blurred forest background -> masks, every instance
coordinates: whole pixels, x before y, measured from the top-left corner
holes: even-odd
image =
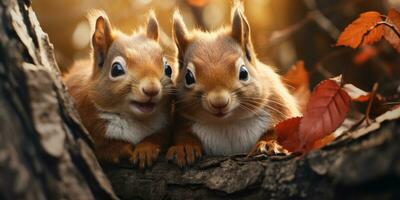
[[[383,82],[382,93],[392,93],[398,91],[400,72],[400,58],[395,50],[384,41],[373,46],[369,46],[356,50],[344,47],[335,47],[335,43],[342,30],[363,12],[371,10],[386,13],[391,8],[400,9],[400,0],[244,0],[245,12],[251,25],[253,42],[260,61],[276,66],[279,72],[283,74],[294,64],[299,60],[303,60],[311,78],[311,87],[323,79],[342,73],[347,81],[369,91],[375,82]],[[61,70],[65,70],[77,59],[87,58],[89,54],[90,27],[85,17],[88,11],[93,8],[106,10],[114,27],[128,33],[134,29],[144,24],[148,12],[151,8],[156,12],[162,31],[161,41],[168,54],[174,55],[174,46],[170,38],[171,34],[172,13],[176,8],[180,9],[188,26],[192,28],[196,27],[206,30],[212,30],[223,25],[229,25],[230,19],[230,10],[233,3],[229,0],[88,0],[34,0],[33,6],[44,29],[49,35],[51,41],[55,47],[55,53]]]

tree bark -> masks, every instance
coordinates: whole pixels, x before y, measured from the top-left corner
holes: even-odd
[[[97,161],[92,151],[93,144],[87,132],[80,123],[79,118],[68,95],[61,81],[59,70],[54,58],[53,47],[46,35],[42,30],[30,5],[31,1],[4,0],[0,2],[0,140],[0,199],[117,199],[110,184]]]
[[[207,157],[190,168],[181,170],[172,164],[162,161],[155,165],[152,169],[144,171],[134,170],[131,165],[116,166],[105,166],[106,171],[118,196],[124,199],[367,199],[398,199],[400,195],[400,122],[398,121],[387,122],[378,130],[355,140],[351,139],[342,140],[305,156],[293,155],[284,157],[280,156],[248,158],[244,155],[224,157]]]

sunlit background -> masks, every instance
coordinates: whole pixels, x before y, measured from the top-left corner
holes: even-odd
[[[329,70],[331,64],[330,59],[335,61],[336,68],[346,68],[347,63],[342,63],[338,60],[344,59],[341,54],[336,52],[333,46],[338,36],[345,26],[357,17],[360,13],[371,10],[375,10],[385,14],[390,7],[399,8],[400,0],[254,0],[244,0],[245,12],[251,25],[253,42],[258,56],[262,61],[276,66],[282,74],[283,72],[298,60],[305,60],[306,66],[311,71],[320,70],[319,76],[324,73],[339,73],[334,70]],[[170,38],[171,32],[171,15],[176,8],[180,9],[184,16],[185,21],[191,28],[195,27],[207,30],[212,30],[224,25],[229,25],[230,17],[230,11],[232,3],[230,0],[33,0],[33,6],[44,29],[48,33],[56,51],[56,57],[62,70],[66,69],[75,60],[89,57],[89,48],[90,28],[85,16],[90,9],[102,9],[107,12],[111,20],[112,25],[125,32],[129,33],[137,27],[144,25],[147,13],[151,8],[155,11],[162,29],[162,35],[161,40],[168,53],[173,55],[173,44]],[[316,67],[321,65],[326,67],[322,70]],[[370,83],[366,83],[365,87],[369,87]]]

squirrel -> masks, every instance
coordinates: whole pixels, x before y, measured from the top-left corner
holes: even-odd
[[[192,164],[204,154],[211,155],[227,155],[248,153],[252,154],[257,153],[289,153],[276,142],[276,136],[271,129],[273,125],[286,118],[300,115],[296,101],[272,67],[264,64],[258,60],[253,48],[249,23],[243,13],[241,5],[237,5],[232,8],[231,27],[227,27],[211,32],[206,32],[198,30],[188,31],[180,13],[177,9],[173,16],[173,37],[178,49],[177,56],[179,63],[179,74],[176,81],[176,116],[179,123],[175,129],[172,146],[167,150],[166,159],[171,160],[181,167]]]
[[[83,123],[93,139],[95,146],[95,153],[99,160],[108,162],[117,163],[126,158],[132,163],[142,168],[150,167],[157,159],[161,151],[167,148],[169,135],[168,131],[172,113],[172,94],[174,90],[173,73],[173,67],[169,64],[163,54],[163,50],[158,41],[159,37],[159,25],[154,13],[150,12],[145,29],[141,29],[131,35],[127,35],[113,28],[106,14],[102,11],[97,11],[92,15],[98,15],[93,20],[95,27],[91,42],[92,52],[91,59],[77,62],[72,66],[70,70],[63,78],[66,85],[80,115]]]

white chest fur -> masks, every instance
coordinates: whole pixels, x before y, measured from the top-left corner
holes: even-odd
[[[113,114],[104,113],[99,116],[104,119],[108,121],[108,124],[106,130],[106,137],[114,139],[118,139],[126,141],[131,143],[135,145],[148,136],[158,131],[167,125],[167,121],[165,115],[158,115],[152,120],[148,123],[144,123],[133,119],[128,119],[124,118],[119,115]]]
[[[193,132],[198,136],[201,141],[206,154],[211,155],[224,155],[237,154],[248,153],[258,140],[266,131],[269,126],[269,119],[266,117],[256,117],[237,122],[223,125],[219,124],[205,124],[195,123],[192,128]]]

